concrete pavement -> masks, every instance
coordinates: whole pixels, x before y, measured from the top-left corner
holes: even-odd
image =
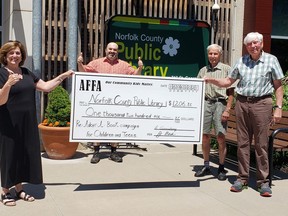
[[[228,164],[228,180],[220,182],[215,176],[208,176],[200,178],[195,178],[194,173],[203,163],[202,157],[192,155],[192,145],[179,144],[175,145],[155,144],[138,144],[142,148],[147,148],[147,152],[137,148],[127,148],[123,146],[117,151],[123,155],[123,163],[116,163],[108,159],[110,149],[101,148],[101,161],[97,164],[90,164],[90,160],[93,153],[90,149],[80,148],[73,159],[65,160],[56,160],[48,159],[45,153],[42,154],[44,185],[24,185],[25,190],[35,196],[36,202],[30,203],[18,200],[16,207],[7,207],[2,204],[0,206],[0,215],[11,216],[26,216],[30,215],[53,216],[133,216],[186,216],[190,215],[213,216],[234,215],[232,216],[288,215],[288,208],[286,196],[288,189],[287,173],[275,173],[272,190],[274,195],[270,198],[262,198],[255,188],[255,173],[251,173],[250,188],[240,193],[233,193],[228,190],[236,177],[237,165]],[[217,173],[217,164],[211,163],[213,173]],[[212,161],[216,159],[212,156]]]

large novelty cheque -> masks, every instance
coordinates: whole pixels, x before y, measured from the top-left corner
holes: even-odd
[[[200,144],[202,141],[202,133],[203,117],[204,83],[202,79],[192,78],[179,78],[140,76],[114,75],[93,73],[75,72],[72,81],[72,107],[70,137],[70,141],[85,142],[93,141],[106,142],[132,142],[179,143]]]

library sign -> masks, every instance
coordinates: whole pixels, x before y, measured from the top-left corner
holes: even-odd
[[[150,18],[146,18],[127,16],[113,16],[106,24],[106,38],[107,42],[116,42],[119,47],[119,58],[128,61],[133,67],[137,67],[138,56],[139,58],[140,56],[144,64],[142,75],[168,77],[196,77],[200,68],[207,64],[207,54],[206,49],[209,44],[210,38],[210,27],[206,22],[191,20],[179,20]]]

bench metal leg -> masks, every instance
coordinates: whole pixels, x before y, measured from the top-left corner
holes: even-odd
[[[197,144],[193,144],[193,155],[197,156]]]
[[[283,132],[288,133],[288,128],[279,128],[275,130],[274,130],[272,134],[269,137],[269,149],[268,153],[269,163],[269,184],[270,188],[272,184],[272,178],[273,174],[272,169],[273,171],[273,143],[274,139],[278,133]]]
[[[273,164],[273,144],[274,136],[272,136],[272,133],[269,137],[268,155],[269,165],[269,185],[271,188],[272,182],[272,178],[273,172],[272,174]]]

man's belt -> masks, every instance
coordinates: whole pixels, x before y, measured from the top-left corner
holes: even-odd
[[[205,97],[205,100],[211,102],[226,102],[226,99],[224,98],[211,98]]]
[[[258,97],[253,96],[249,96],[237,95],[238,98],[244,100],[246,100],[248,102],[255,102],[266,98],[270,98],[273,96],[271,95],[266,95]]]

